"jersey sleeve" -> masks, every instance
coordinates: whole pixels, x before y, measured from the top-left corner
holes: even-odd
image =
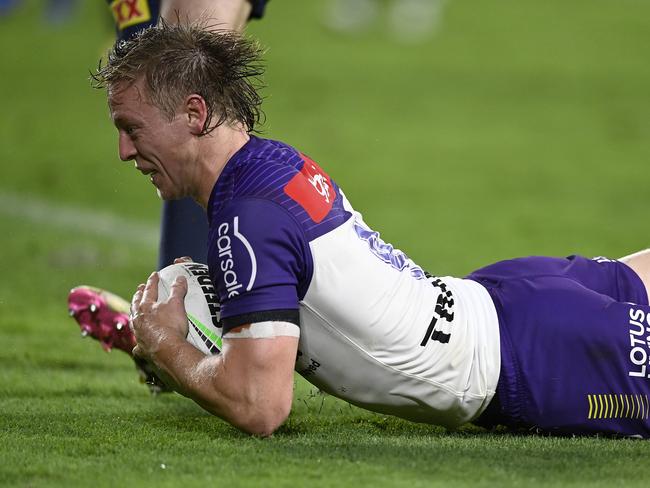
[[[208,260],[211,276],[221,303],[221,317],[224,333],[240,325],[255,322],[273,320],[287,321],[299,325],[298,313],[301,290],[305,289],[312,269],[309,247],[301,228],[290,213],[277,203],[261,198],[235,199],[211,218],[209,239]]]

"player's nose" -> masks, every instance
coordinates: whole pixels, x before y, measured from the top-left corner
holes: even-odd
[[[137,151],[134,144],[129,135],[124,132],[120,131],[119,136],[119,156],[122,161],[129,161],[134,159],[137,154]]]

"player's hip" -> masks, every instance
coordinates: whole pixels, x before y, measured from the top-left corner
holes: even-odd
[[[469,276],[484,284],[493,298],[499,318],[501,342],[501,368],[496,401],[480,420],[539,428],[546,431],[595,433],[600,432],[650,436],[650,307],[645,303],[626,303],[635,300],[644,301],[645,291],[638,277],[622,263],[587,260],[578,256],[565,259],[549,258],[526,258],[495,264]]]

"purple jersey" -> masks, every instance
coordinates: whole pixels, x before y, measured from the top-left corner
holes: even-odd
[[[250,141],[228,161],[213,190],[208,204],[208,217],[210,222],[208,260],[213,282],[218,292],[222,305],[221,315],[225,332],[234,327],[254,321],[284,319],[298,324],[299,303],[304,297],[312,277],[313,263],[309,242],[340,225],[351,216],[345,209],[338,188],[315,162],[284,143],[251,137]]]
[[[219,297],[224,335],[239,325],[268,321],[289,321],[301,327],[296,370],[321,389],[362,407],[419,421],[456,426],[475,418],[488,404],[495,392],[499,368],[499,339],[496,312],[486,289],[472,280],[430,277],[401,251],[386,242],[363,222],[361,215],[353,209],[338,186],[313,160],[284,143],[252,137],[226,164],[213,189],[208,205],[209,231],[208,260],[211,276]]]

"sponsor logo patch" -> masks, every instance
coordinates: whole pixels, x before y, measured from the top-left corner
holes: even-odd
[[[219,225],[217,229],[217,233],[216,248],[218,253],[220,277],[221,282],[218,286],[223,285],[226,294],[229,299],[239,295],[242,292],[251,290],[255,281],[257,272],[257,260],[253,249],[249,241],[239,230],[239,216],[234,216],[232,224],[229,222],[224,222]],[[250,269],[250,274],[249,279],[245,281],[242,273],[246,268]],[[232,252],[235,245],[244,247],[245,253],[242,253],[239,246],[236,252]],[[247,255],[250,262],[237,262],[237,258],[241,260]]]
[[[646,314],[643,310],[631,307],[629,311],[629,319],[628,323],[629,331],[630,348],[629,357],[629,366],[628,375],[631,377],[650,378],[649,368],[650,364],[650,314]]]
[[[131,26],[141,23],[147,22],[151,20],[151,14],[147,0],[115,0],[110,4],[110,8],[119,30],[123,30]]]
[[[319,223],[325,218],[332,208],[334,200],[336,197],[334,188],[328,175],[312,160],[303,154],[301,154],[304,164],[300,171],[285,185],[284,192],[304,209],[310,217],[315,223]]]

